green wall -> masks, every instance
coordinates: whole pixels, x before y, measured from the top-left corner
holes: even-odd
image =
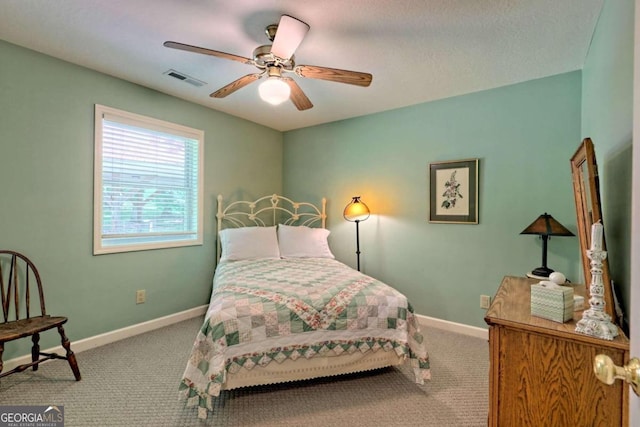
[[[634,13],[634,0],[606,0],[583,69],[582,135],[593,139],[599,169],[603,216],[611,275],[625,313],[629,314],[631,256],[630,258],[632,165],[633,91]]]
[[[217,195],[254,197],[282,191],[282,133],[151,90],[0,41],[0,181],[2,185],[0,216],[0,247],[24,252],[35,262],[44,280],[48,313],[68,316],[70,320],[66,329],[72,341],[124,327],[208,303],[215,260],[215,212]],[[205,185],[204,192],[205,242],[203,246],[95,256],[92,251],[94,107],[97,103],[205,130]],[[28,352],[28,339],[7,344],[3,359],[7,360]],[[44,334],[41,344],[44,349],[59,344],[57,334]],[[136,289],[147,289],[147,303],[135,305]]]
[[[538,237],[519,235],[541,213],[548,212],[575,233],[576,219],[569,160],[580,142],[581,98],[581,72],[573,72],[547,78],[348,120],[284,133],[284,192],[293,198],[327,197],[331,245],[337,258],[355,266],[355,226],[342,218],[342,211],[352,195],[360,195],[374,215],[360,225],[362,270],[366,273],[383,280],[406,294],[419,314],[475,326],[485,326],[478,300],[481,294],[493,295],[504,275],[522,275],[541,264],[541,243]],[[428,164],[433,161],[480,158],[479,225],[433,224],[428,222]],[[550,239],[548,265],[576,281],[580,270],[577,237],[559,237]]]

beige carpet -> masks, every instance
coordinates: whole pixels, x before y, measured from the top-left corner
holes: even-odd
[[[366,373],[286,384],[248,388],[224,393],[216,402],[215,414],[205,422],[198,421],[196,410],[186,409],[178,397],[177,388],[189,354],[191,345],[202,320],[197,318],[141,335],[77,354],[83,380],[76,383],[66,361],[54,361],[42,365],[36,373],[28,371],[0,379],[0,405],[64,405],[66,426],[88,427],[93,426],[319,426],[486,426],[488,406],[488,344],[486,340],[423,327],[430,353],[433,379],[424,386],[415,385],[409,370],[392,368]]]

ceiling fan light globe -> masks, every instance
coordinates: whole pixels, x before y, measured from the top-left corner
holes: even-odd
[[[290,88],[287,83],[279,78],[271,77],[262,82],[258,88],[260,97],[265,101],[273,105],[278,105],[288,100],[290,96]]]

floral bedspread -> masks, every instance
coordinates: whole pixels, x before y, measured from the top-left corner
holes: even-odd
[[[216,269],[210,306],[204,323],[197,336],[179,388],[187,400],[187,406],[199,406],[199,418],[206,418],[208,410],[212,410],[212,398],[219,395],[228,373],[281,362],[288,359],[311,358],[332,352],[336,355],[346,352],[392,351],[409,359],[418,383],[430,378],[428,354],[411,307],[404,295],[384,283],[360,273],[333,259],[311,258],[222,262]]]

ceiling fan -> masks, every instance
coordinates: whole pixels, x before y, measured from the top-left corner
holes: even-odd
[[[289,15],[282,15],[279,24],[274,24],[267,26],[265,31],[272,45],[263,45],[255,48],[252,59],[228,53],[171,41],[165,41],[164,46],[171,48],[213,56],[255,66],[261,71],[245,75],[210,94],[213,98],[223,98],[253,82],[266,77],[259,87],[259,92],[262,99],[275,105],[290,99],[298,110],[307,110],[314,106],[294,79],[285,75],[291,73],[301,77],[324,80],[355,85],[365,87],[369,86],[372,80],[372,75],[367,73],[323,67],[308,65],[296,65],[294,58],[294,52],[300,44],[309,30],[309,25]]]

